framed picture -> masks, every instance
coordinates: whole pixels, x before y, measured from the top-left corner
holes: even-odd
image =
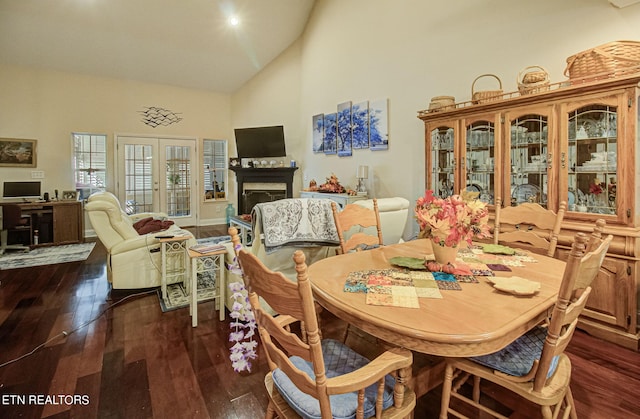
[[[37,140],[20,139],[4,138],[0,138],[0,167],[36,167],[37,162],[36,157],[36,150]]]
[[[77,191],[73,190],[75,191],[63,191],[62,194],[62,200],[66,201],[73,200],[77,200]]]

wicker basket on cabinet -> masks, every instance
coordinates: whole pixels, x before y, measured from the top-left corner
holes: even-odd
[[[567,58],[567,66],[564,73],[571,80],[587,78],[594,75],[607,74],[613,75],[630,67],[636,67],[640,66],[640,41],[615,41],[603,45],[580,52]]]
[[[503,93],[501,80],[496,75],[492,74],[484,74],[479,76],[473,81],[472,86],[472,101],[474,104],[478,104],[501,99]],[[499,85],[499,89],[495,90],[476,91],[475,88],[476,82],[483,77],[493,77],[498,81]]]
[[[448,110],[455,108],[455,98],[452,96],[436,96],[431,99],[429,106],[429,112],[434,112]]]
[[[517,79],[519,92],[523,95],[528,94],[537,93],[549,90],[549,85],[550,81],[548,72],[541,66],[533,65],[535,66],[529,66],[520,71]]]

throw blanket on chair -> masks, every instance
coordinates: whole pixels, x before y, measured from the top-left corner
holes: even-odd
[[[260,222],[264,238],[265,252],[269,254],[284,246],[306,247],[311,246],[339,246],[339,240],[332,211],[330,200],[301,198],[298,199],[286,199],[270,202],[256,204],[252,211],[252,221],[255,232],[255,223]]]

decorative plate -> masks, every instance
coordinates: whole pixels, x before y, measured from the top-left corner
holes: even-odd
[[[480,201],[482,201],[491,204],[493,203],[493,196],[491,193],[484,191],[486,192],[482,192],[479,196]]]
[[[484,244],[483,246],[482,244],[483,251],[484,253],[497,254],[510,255],[514,255],[517,251],[507,246],[496,244]]]
[[[393,257],[388,260],[392,265],[404,267],[415,270],[425,270],[427,269],[425,265],[425,259],[410,257]]]
[[[520,296],[527,296],[532,295],[538,292],[540,288],[540,283],[515,276],[510,277],[492,277],[488,278],[489,282],[493,283],[494,288],[499,290],[505,292]]]
[[[530,198],[533,197],[535,203],[538,199],[538,196],[540,191],[538,187],[534,185],[530,184],[521,184],[516,187],[512,193],[512,197],[516,199],[516,203],[521,203],[530,202]]]
[[[571,189],[569,189],[568,192],[568,205],[574,205],[576,202],[576,197],[574,191]]]
[[[475,184],[468,184],[466,190],[472,192],[478,192],[478,193],[482,192],[482,188],[479,185]]]

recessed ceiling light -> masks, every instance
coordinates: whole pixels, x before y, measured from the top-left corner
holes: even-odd
[[[232,26],[238,26],[240,22],[239,18],[236,16],[231,16],[228,20],[229,24]]]

